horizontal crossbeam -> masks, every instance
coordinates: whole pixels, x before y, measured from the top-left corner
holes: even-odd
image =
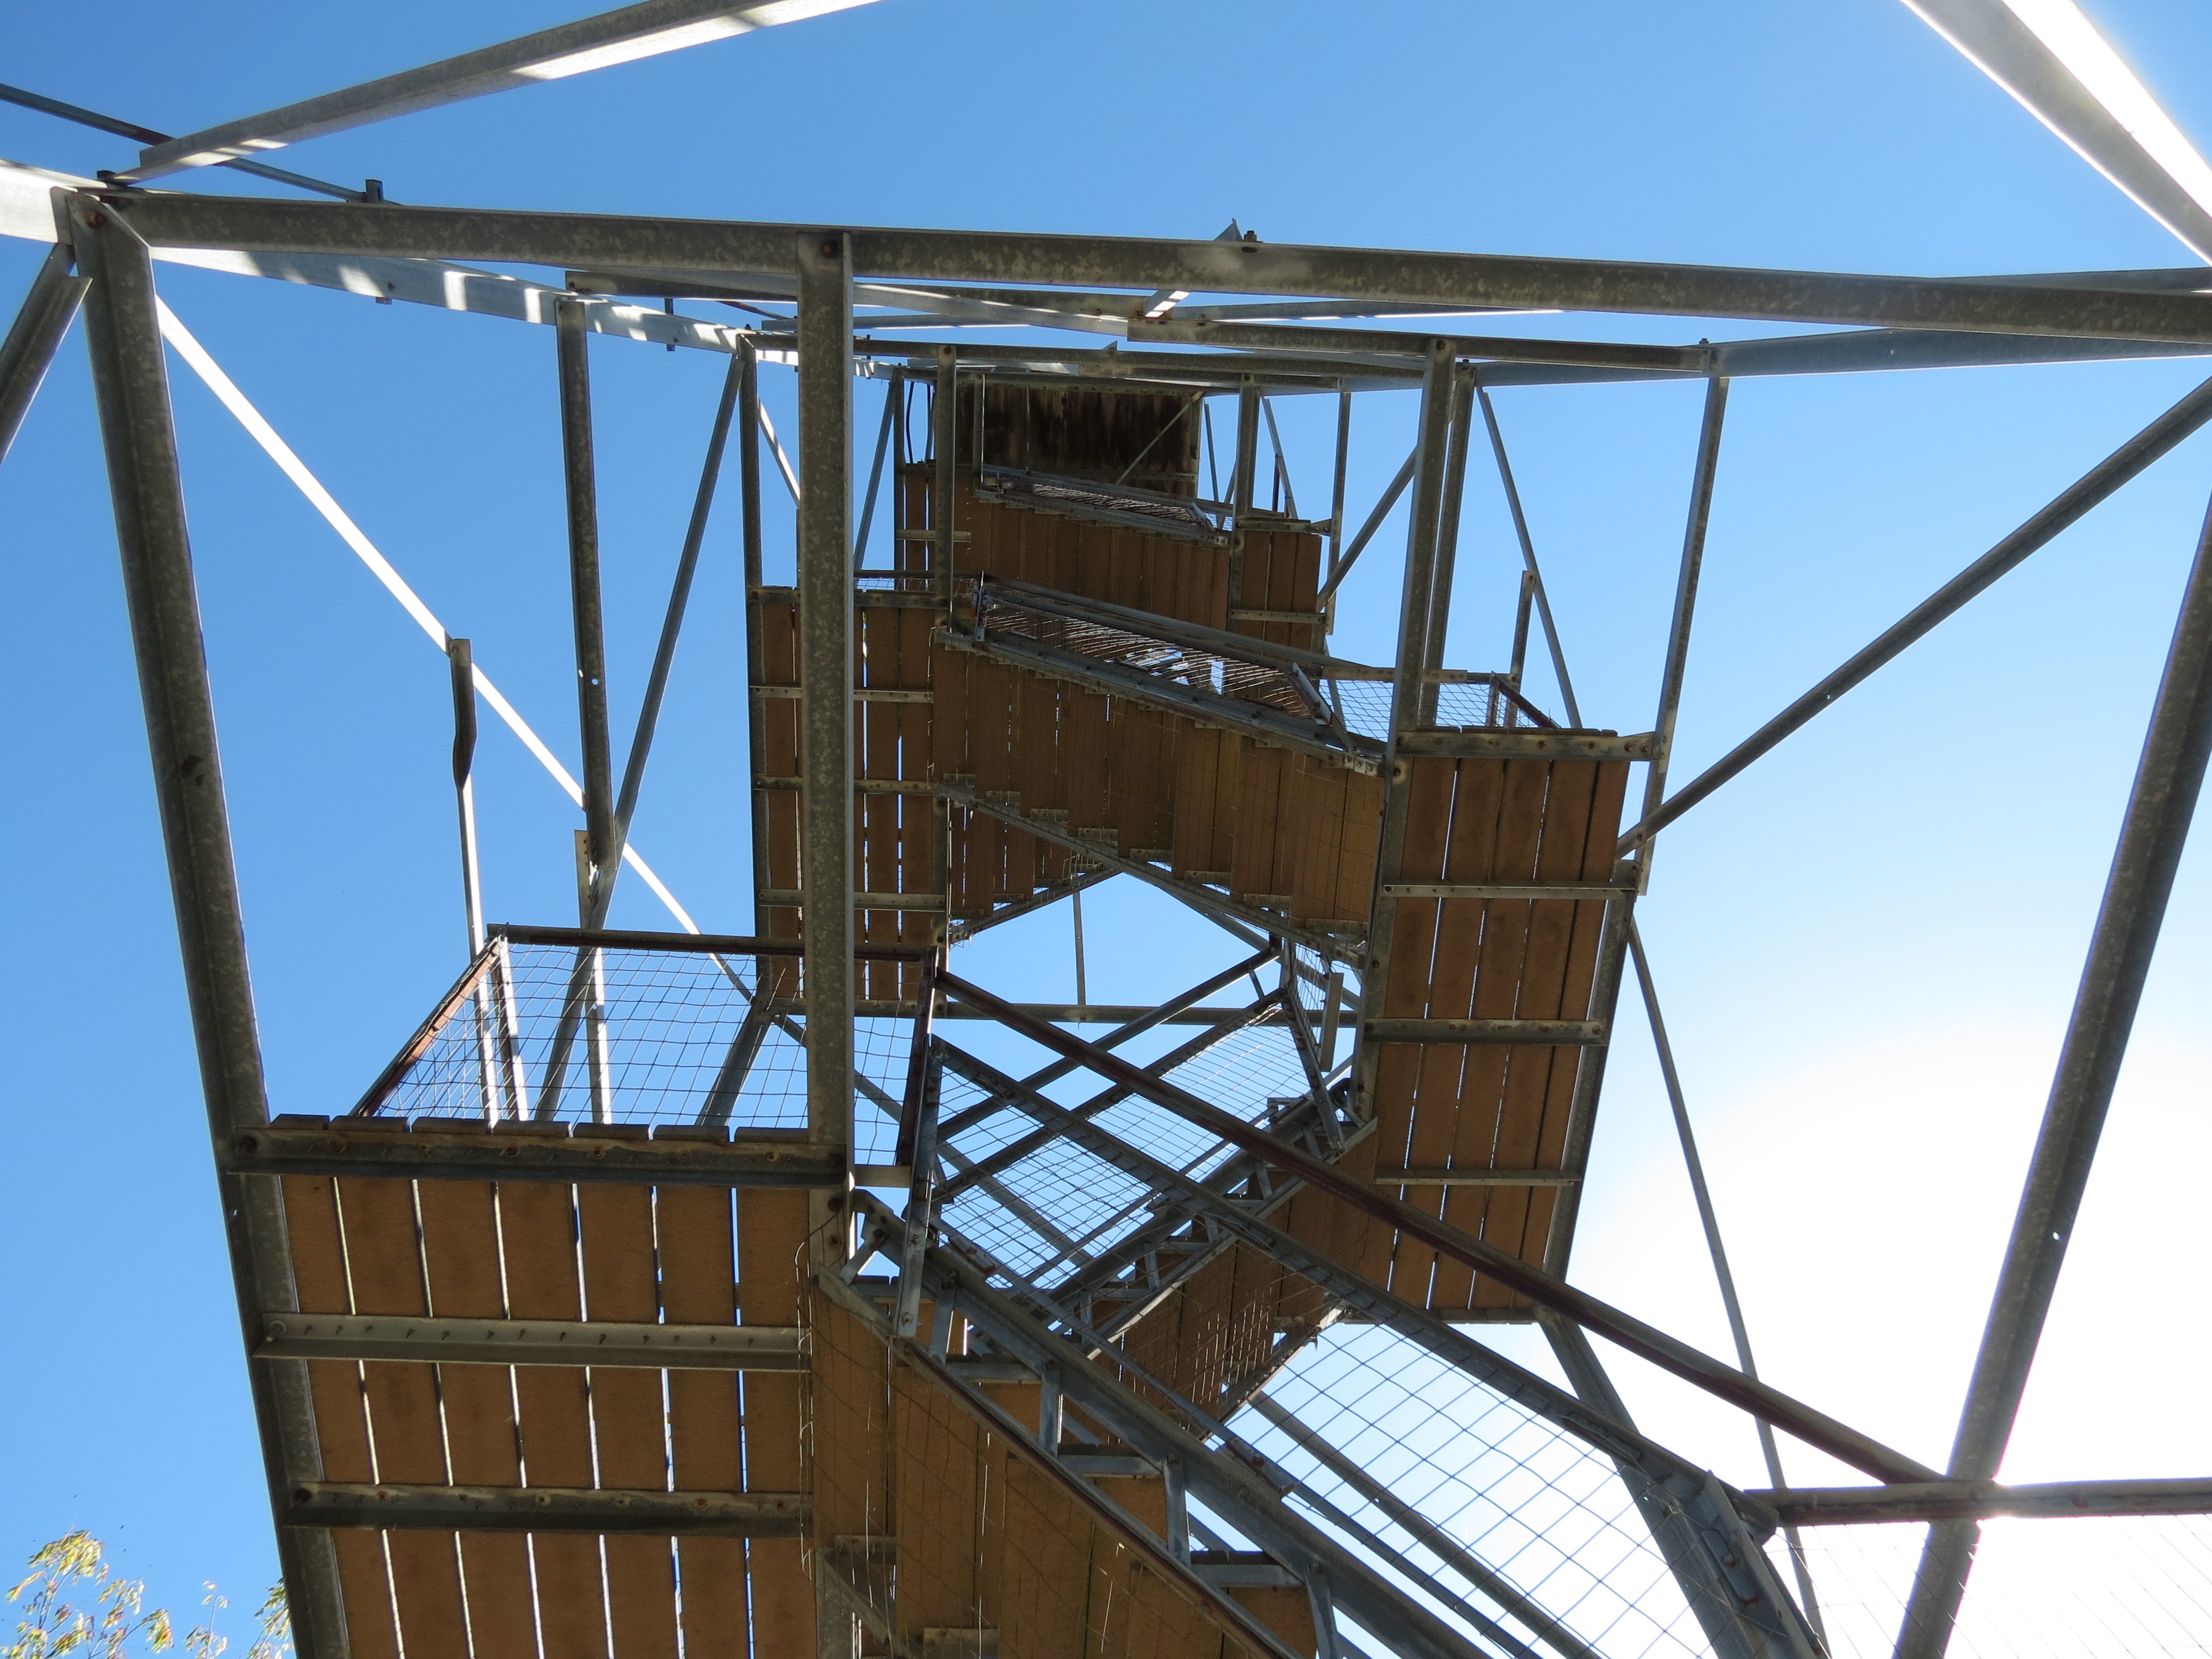
[[[1607,1022],[1601,1020],[1547,1020],[1431,1018],[1375,1018],[1364,1022],[1364,1031],[1369,1041],[1385,1042],[1497,1044],[1554,1046],[1603,1046],[1607,1041]]]
[[[1380,896],[1386,899],[1449,899],[1487,901],[1605,900],[1625,896],[1637,891],[1634,883],[1582,882],[1520,883],[1389,882],[1381,884]]]
[[[809,1146],[800,1139],[678,1139],[664,1125],[650,1139],[607,1138],[588,1133],[570,1139],[567,1123],[501,1124],[495,1129],[455,1121],[453,1129],[408,1129],[396,1120],[290,1118],[236,1133],[229,1140],[226,1169],[237,1174],[369,1176],[414,1178],[739,1187],[828,1188],[843,1185],[846,1170],[842,1152]],[[615,1126],[584,1125],[586,1131]]]
[[[1646,761],[1651,757],[1653,739],[1650,733],[1624,735],[1540,730],[1501,731],[1423,731],[1402,733],[1396,740],[1396,752],[1401,757],[1542,758]]]
[[[1401,1169],[1378,1168],[1372,1177],[1378,1186],[1439,1187],[1564,1187],[1578,1185],[1583,1177],[1571,1172],[1556,1170],[1518,1170],[1443,1167]]]
[[[784,1327],[443,1318],[321,1314],[279,1310],[262,1314],[262,1335],[252,1352],[259,1358],[361,1360],[696,1370],[797,1371],[803,1368],[798,1328]]]
[[[2212,342],[2212,307],[2192,295],[2073,289],[1998,283],[1575,259],[1231,242],[890,228],[845,228],[855,276],[1297,295],[1449,306],[1532,307],[2184,342]],[[309,203],[116,191],[100,195],[150,245],[433,258],[468,258],[556,267],[793,272],[801,235],[819,236],[819,226],[501,210]]]
[[[811,1517],[811,1503],[804,1494],[790,1492],[665,1492],[544,1487],[520,1488],[301,1482],[292,1487],[286,1524],[307,1528],[392,1530],[558,1532],[660,1536],[800,1537]]]
[[[2059,1482],[2009,1486],[1987,1481],[1942,1480],[1869,1487],[1765,1489],[1747,1494],[1773,1507],[1785,1525],[1866,1524],[1974,1519],[1996,1516],[2047,1517],[2212,1514],[2212,1480],[2193,1479]]]

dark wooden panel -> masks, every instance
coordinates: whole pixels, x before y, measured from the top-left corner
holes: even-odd
[[[738,1298],[745,1323],[790,1326],[798,1323],[799,1257],[807,1235],[807,1194],[796,1191],[746,1189],[738,1194]],[[801,1379],[795,1376],[748,1372],[743,1378],[744,1475],[747,1490],[793,1492],[805,1489],[805,1475],[801,1450]],[[799,1540],[756,1539],[747,1542],[756,1655],[811,1655],[816,1639],[814,1590],[803,1568]]]
[[[541,1183],[510,1183],[498,1192],[510,1316],[519,1319],[579,1320],[583,1313],[571,1188]],[[545,1659],[606,1659],[607,1638],[599,1545],[597,1537],[538,1533],[531,1535]],[[593,1486],[591,1430],[584,1372],[567,1368],[518,1367],[515,1373],[525,1471],[527,1484],[579,1487]]]

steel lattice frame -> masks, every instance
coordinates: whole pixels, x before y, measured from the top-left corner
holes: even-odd
[[[1695,780],[1669,787],[1673,740],[1729,391],[1737,377],[2212,354],[2212,284],[2201,270],[1938,280],[1279,246],[402,207],[259,167],[344,199],[329,204],[153,191],[0,164],[0,210],[13,234],[37,234],[41,214],[59,228],[52,252],[0,352],[0,448],[82,304],[93,362],[160,804],[286,1581],[309,1659],[347,1651],[328,1528],[358,1498],[323,1479],[301,1361],[418,1357],[456,1340],[540,1346],[574,1334],[520,1326],[473,1337],[455,1328],[402,1340],[343,1324],[313,1325],[293,1298],[277,1179],[289,1171],[468,1176],[489,1150],[464,1136],[413,1135],[404,1144],[272,1123],[263,1085],[162,356],[165,337],[204,375],[213,368],[155,296],[153,268],[163,259],[554,325],[562,370],[585,778],[580,929],[485,928],[475,901],[466,748],[488,682],[456,639],[457,788],[471,861],[471,969],[362,1107],[372,1116],[467,1000],[503,986],[519,946],[573,952],[554,1087],[571,1046],[605,1044],[605,995],[590,979],[615,950],[671,951],[714,963],[753,1001],[727,1100],[776,1032],[804,1044],[805,1133],[794,1143],[614,1142],[586,1152],[546,1143],[527,1158],[562,1180],[802,1186],[812,1194],[824,1291],[884,1328],[950,1389],[977,1393],[947,1367],[949,1310],[955,1305],[1005,1360],[1043,1379],[1170,1473],[1163,1567],[1222,1602],[1192,1566],[1188,1497],[1231,1522],[1310,1589],[1324,1654],[1340,1651],[1334,1608],[1403,1655],[1462,1655],[1520,1645],[1480,1614],[1458,1627],[1393,1590],[1370,1554],[1295,1518],[1280,1504],[1291,1478],[1225,1422],[1283,1362],[1343,1316],[1371,1322],[1515,1401],[1614,1462],[1686,1593],[1726,1581],[1733,1611],[1700,1612],[1714,1650],[1731,1658],[1818,1650],[1758,1541],[1776,1527],[1879,1517],[1932,1523],[1899,1654],[1941,1655],[1974,1551],[1977,1519],[1996,1515],[2212,1511],[2212,1482],[2076,1482],[2002,1489],[1993,1479],[2072,1229],[2212,744],[2212,529],[2197,550],[2055,1083],[1948,1474],[1928,1468],[1756,1378],[1632,915],[1659,833],[2212,419],[2211,381],[2147,428]],[[1395,670],[1149,617],[1020,585],[979,586],[971,649],[1344,761],[1382,786],[1376,904],[1358,937],[1165,878],[1142,860],[947,782],[931,793],[947,809],[994,816],[1061,847],[1073,860],[1060,882],[976,921],[947,915],[942,892],[895,907],[854,866],[855,379],[932,387],[936,500],[952,499],[959,386],[1103,386],[1236,398],[1231,496],[1186,531],[1239,546],[1253,510],[1265,395],[1419,388],[1416,449],[1362,528],[1348,536],[1340,439],[1323,604],[1401,495],[1411,498]],[[1521,647],[1510,676],[1443,672],[1445,611],[1471,435],[1484,428],[1519,520],[1489,395],[1494,388],[1658,379],[1708,387],[1678,588],[1651,730],[1623,736],[1531,722],[1438,734],[1437,699],[1453,684],[1517,702]],[[757,862],[762,914],[779,902],[804,912],[798,939],[653,936],[605,929],[628,825],[726,442],[738,446],[749,582],[758,588],[763,443],[796,501],[799,887],[774,890]],[[1554,1220],[1540,1262],[1523,1261],[1346,1174],[1343,1148],[1370,1127],[1378,1052],[1419,1040],[1570,1045],[1579,1054]],[[590,333],[726,353],[731,370],[631,767],[617,791],[607,731],[586,349]],[[1586,1161],[1615,1004],[1632,968],[1660,1046],[1738,1347],[1738,1364],[1715,1359],[1567,1284],[1577,1176]],[[1646,764],[1641,806],[1608,874],[1547,885],[1408,882],[1400,854],[1419,756],[1575,756]],[[1152,1009],[1060,1008],[1012,1002],[951,972],[945,945],[1126,872],[1166,889],[1255,949],[1255,955]],[[1396,897],[1577,898],[1604,906],[1587,1019],[1385,1020],[1379,993]],[[1097,1364],[1138,1320],[1224,1252],[1249,1249],[1305,1275],[1329,1303],[1220,1401],[1188,1400]],[[140,177],[513,82],[563,54],[628,50],[658,32],[759,26],[748,11],[649,4],[188,139],[155,136]],[[1573,1392],[1521,1372],[1470,1334],[1379,1287],[1287,1230],[1285,1206],[1316,1192],[1514,1291],[1537,1310]],[[1777,1484],[1743,1493],[1637,1433],[1584,1334],[1597,1333],[1751,1413]],[[1424,332],[1422,318],[1535,307],[1852,326],[1851,331],[1668,348]],[[1184,1089],[1174,1068],[1241,1029],[1285,1030],[1306,1067],[1307,1093],[1252,1122]],[[1006,1171],[1046,1146],[1080,1148],[1145,1195],[1080,1242],[1009,1188]],[[1074,1111],[959,1046],[950,1021],[992,1020],[1113,1086]],[[776,1334],[604,1327],[635,1363],[793,1366],[796,1348]],[[988,1191],[1057,1243],[1056,1273],[1011,1268],[947,1221],[954,1197]],[[1920,8],[2039,111],[2053,66],[1965,3]],[[1173,1167],[1103,1127],[1114,1103],[1139,1102],[1189,1126],[1214,1150],[1203,1166]],[[1786,1488],[1776,1430],[1865,1470],[1881,1484],[1843,1490]],[[856,1019],[901,1018],[912,1030],[903,1098],[856,1063]],[[707,1525],[632,1504],[620,1524],[598,1494],[561,1496],[567,1525],[659,1534]],[[759,406],[762,364],[794,365],[799,388],[795,467]],[[867,946],[853,902],[939,916],[929,945]],[[855,1091],[902,1126],[892,1170],[866,1168],[854,1141]],[[385,1497],[382,1525],[451,1526],[459,1491]],[[1139,1066],[1113,1052],[1154,1024],[1206,1027],[1165,1060]],[[757,326],[703,322],[635,301],[740,299],[763,314]],[[898,343],[900,328],[1027,327],[1038,343]],[[1379,732],[1353,731],[1341,698],[1363,673],[1389,689]],[[1568,686],[1524,526],[1523,643],[1534,613]],[[1205,1000],[1269,962],[1280,988],[1245,1009]],[[921,976],[917,999],[860,995],[861,968]],[[711,1524],[759,1535],[785,1523],[734,1496]],[[1036,1127],[975,1158],[956,1136],[987,1121]],[[2202,214],[2109,164],[2191,239]],[[556,287],[469,270],[480,259],[562,272]],[[804,962],[801,994],[780,1005],[769,991],[777,960]],[[903,1214],[856,1188],[895,1173],[911,1190]],[[1555,1651],[1578,1640],[1524,1606],[1516,1615]],[[915,537],[954,567],[948,512]],[[1230,700],[1190,665],[1278,698]],[[942,1078],[981,1102],[939,1121]],[[1393,327],[1321,327],[1302,317],[1396,319]],[[1103,1042],[1070,1032],[1076,1018],[1117,1018]],[[1133,349],[1065,343],[1067,333],[1112,334]],[[994,637],[987,603],[1030,621]],[[1334,1064],[1340,1013],[1352,1016],[1348,1066]],[[465,1494],[480,1516],[501,1513],[497,1493]],[[1161,652],[1181,678],[1164,686],[1147,665]]]

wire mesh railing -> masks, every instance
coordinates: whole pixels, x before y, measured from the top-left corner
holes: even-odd
[[[620,934],[567,935],[565,930],[495,929],[490,943],[355,1108],[356,1115],[499,1122],[586,1121],[714,1133],[803,1132],[808,1125],[799,958],[735,940],[694,948],[623,941]],[[866,1016],[854,1021],[855,1159],[889,1158],[912,1051],[912,1017]]]
[[[1698,1616],[1618,1468],[1583,1442],[1387,1329],[1338,1323],[1295,1357],[1231,1425],[1301,1480],[1307,1491],[1291,1498],[1355,1547],[1376,1553],[1360,1532],[1387,1545],[1400,1560],[1376,1556],[1413,1594],[1462,1619],[1437,1595],[1445,1589],[1525,1644],[1546,1651],[1618,1659],[1711,1650]],[[1432,1582],[1421,1584],[1400,1563],[1415,1567]]]
[[[1997,1518],[1981,1522],[1981,1540],[1948,1643],[1949,1659],[2071,1659],[2088,1653],[2148,1659],[2212,1652],[2212,1516]],[[1888,1659],[1895,1645],[1928,1528],[1917,1523],[1806,1527],[1801,1531],[1832,1659]],[[1769,1543],[1769,1553],[1785,1571],[1779,1534]]]

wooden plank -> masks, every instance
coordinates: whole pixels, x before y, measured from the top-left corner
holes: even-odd
[[[351,1312],[334,1180],[319,1176],[287,1176],[282,1183],[296,1292],[303,1312]],[[365,1530],[343,1529],[331,1534],[351,1650],[356,1659],[399,1659],[389,1571],[380,1534]],[[325,1480],[366,1483],[374,1478],[360,1365],[339,1362],[310,1362],[308,1377]]]
[[[1498,1168],[1535,1167],[1551,1081],[1561,1073],[1571,1073],[1579,1058],[1567,1049],[1531,1048],[1509,1053],[1493,1157]],[[1577,879],[1583,863],[1598,763],[1588,761],[1553,762],[1543,842],[1537,862],[1539,881]],[[1519,1004],[1529,1018],[1563,1018],[1540,1011],[1565,1006],[1566,984],[1579,902],[1540,901],[1534,904]],[[1482,1219],[1485,1238],[1519,1255],[1527,1249],[1532,1188],[1502,1188],[1489,1192]],[[1511,1306],[1516,1297],[1492,1282],[1477,1285],[1474,1306]]]
[[[661,1298],[665,1317],[672,1323],[727,1325],[736,1322],[736,1279],[731,1193],[689,1187],[661,1188],[656,1195],[658,1240],[661,1263]],[[681,1370],[666,1374],[675,1490],[738,1492],[743,1486],[739,1384],[736,1375]],[[678,1541],[684,1648],[688,1659],[748,1659],[748,1603],[744,1540],[688,1537]]]
[[[1499,856],[1505,806],[1504,769],[1498,762],[1416,762],[1415,765],[1451,766],[1455,776],[1451,824],[1443,861],[1444,879],[1485,880]],[[1443,1043],[1421,1046],[1417,1099],[1407,1154],[1408,1166],[1425,1167],[1443,1163],[1462,1139],[1463,1090],[1471,1076],[1480,1077],[1486,1061],[1466,1045]],[[1490,906],[1481,900],[1437,901],[1439,942],[1427,1006],[1431,1018],[1467,1018],[1474,1001],[1476,967],[1491,930]],[[1431,1294],[1440,1298],[1450,1296],[1458,1268],[1436,1259]],[[1442,1205],[1439,1193],[1407,1191],[1406,1199],[1435,1212]],[[1498,920],[1507,926],[1518,920],[1518,913],[1506,912]]]
[[[1507,882],[1534,879],[1546,818],[1550,762],[1474,760],[1455,763],[1466,773],[1480,778],[1486,769],[1503,769],[1496,842],[1486,868],[1466,879]],[[1443,1141],[1415,1145],[1408,1156],[1412,1165],[1444,1161],[1433,1154],[1466,1145],[1469,1161],[1486,1162],[1505,1155],[1496,1151],[1510,1046],[1475,1045],[1468,1047],[1458,1099]],[[1510,1019],[1517,1007],[1535,913],[1531,901],[1480,901],[1486,911],[1484,933],[1468,1018]],[[1414,1188],[1407,1196],[1433,1214],[1466,1217],[1479,1235],[1483,1211],[1495,1188]],[[1474,1277],[1463,1263],[1439,1261],[1431,1306],[1461,1310],[1469,1304]]]
[[[595,1184],[580,1187],[577,1194],[586,1318],[651,1322],[659,1317],[652,1189],[642,1186]],[[595,1368],[588,1375],[599,1486],[607,1489],[657,1491],[668,1489],[661,1372],[632,1368]],[[611,1536],[602,1540],[617,1659],[673,1659],[677,1652],[673,1541],[665,1538]]]
[[[1221,868],[1212,863],[1221,750],[1235,739],[1220,731],[1200,729],[1184,733],[1177,747],[1171,861],[1176,874]]]
[[[1381,1012],[1384,1017],[1417,1017],[1426,1008],[1440,915],[1437,901],[1398,901],[1396,910]],[[1408,776],[1406,828],[1399,868],[1407,879],[1435,879],[1426,872],[1442,870],[1449,827],[1454,777],[1449,767],[1416,760]],[[1396,1055],[1388,1045],[1378,1058],[1374,1087],[1380,1144],[1395,1153],[1408,1146],[1416,1123],[1420,1070],[1419,1050],[1407,1046]],[[1393,1237],[1369,1237],[1360,1269],[1411,1300],[1424,1301],[1433,1265],[1433,1251],[1410,1250],[1401,1268],[1394,1261],[1397,1243]]]
[[[978,1504],[982,1496],[980,1437],[975,1420],[944,1395],[934,1382],[902,1364],[890,1367],[892,1435],[896,1465],[891,1474],[890,1533],[899,1542],[896,1622],[902,1636],[919,1647],[924,1629],[975,1626],[978,1601]]]
[[[986,1466],[996,1478],[987,1492],[985,1510],[986,1545],[982,1579],[985,1601],[1000,1632],[1000,1653],[1006,1656],[1075,1655],[1082,1651],[1087,1605],[1088,1567],[1092,1529],[1071,1498],[1060,1491],[1048,1474],[1000,1449]],[[1037,1407],[1032,1396],[1025,1411],[999,1396],[1019,1422],[1035,1423]]]
[[[1241,737],[1233,739],[1238,758],[1233,839],[1228,865],[1231,893],[1284,891],[1276,883],[1275,864],[1281,825],[1279,817],[1284,750],[1261,747]]]
[[[737,1194],[738,1296],[744,1323],[791,1326],[799,1321],[799,1261],[807,1237],[807,1194],[754,1188]],[[799,1540],[747,1540],[754,1650],[758,1656],[811,1655],[816,1639],[814,1590],[802,1565]],[[806,1475],[801,1452],[801,1379],[796,1376],[749,1372],[742,1377],[744,1480],[746,1490],[792,1492],[804,1489]]]
[[[583,1316],[572,1189],[550,1183],[503,1184],[497,1193],[510,1316],[518,1319],[578,1320]],[[532,1366],[515,1370],[526,1485],[579,1487],[594,1485],[586,1375],[577,1369]],[[562,1534],[531,1534],[544,1659],[605,1659],[607,1647],[601,1561],[597,1537]]]
[[[1303,1587],[1240,1587],[1229,1589],[1229,1595],[1252,1613],[1261,1624],[1284,1639],[1294,1652],[1304,1654],[1316,1650],[1316,1633],[1310,1596]]]
[[[1579,879],[1602,879],[1610,877],[1628,772],[1626,762],[1599,763]],[[1577,1072],[1582,1054],[1562,1055],[1549,1079],[1536,1157],[1541,1168],[1563,1165]],[[1577,903],[1564,1006],[1587,1010],[1594,980],[1604,915],[1602,905],[1585,901]],[[1542,1261],[1560,1197],[1557,1191],[1539,1191],[1530,1194],[1524,1260]]]
[[[438,1317],[502,1318],[506,1313],[500,1274],[495,1192],[489,1182],[428,1181],[416,1188],[429,1290],[429,1312]],[[511,1368],[457,1364],[438,1368],[449,1459],[456,1485],[518,1487],[521,1474]],[[534,1659],[538,1643],[527,1538],[522,1535],[474,1531],[459,1536],[474,1659]]]
[[[412,1183],[399,1179],[346,1179],[337,1185],[356,1304],[362,1313],[426,1314],[423,1262],[416,1225]],[[433,1366],[419,1362],[365,1363],[362,1370],[374,1454],[375,1479],[384,1482],[443,1485],[449,1480]],[[402,1532],[388,1535],[386,1541],[403,1646],[411,1659],[466,1659],[467,1644],[455,1534]]]

